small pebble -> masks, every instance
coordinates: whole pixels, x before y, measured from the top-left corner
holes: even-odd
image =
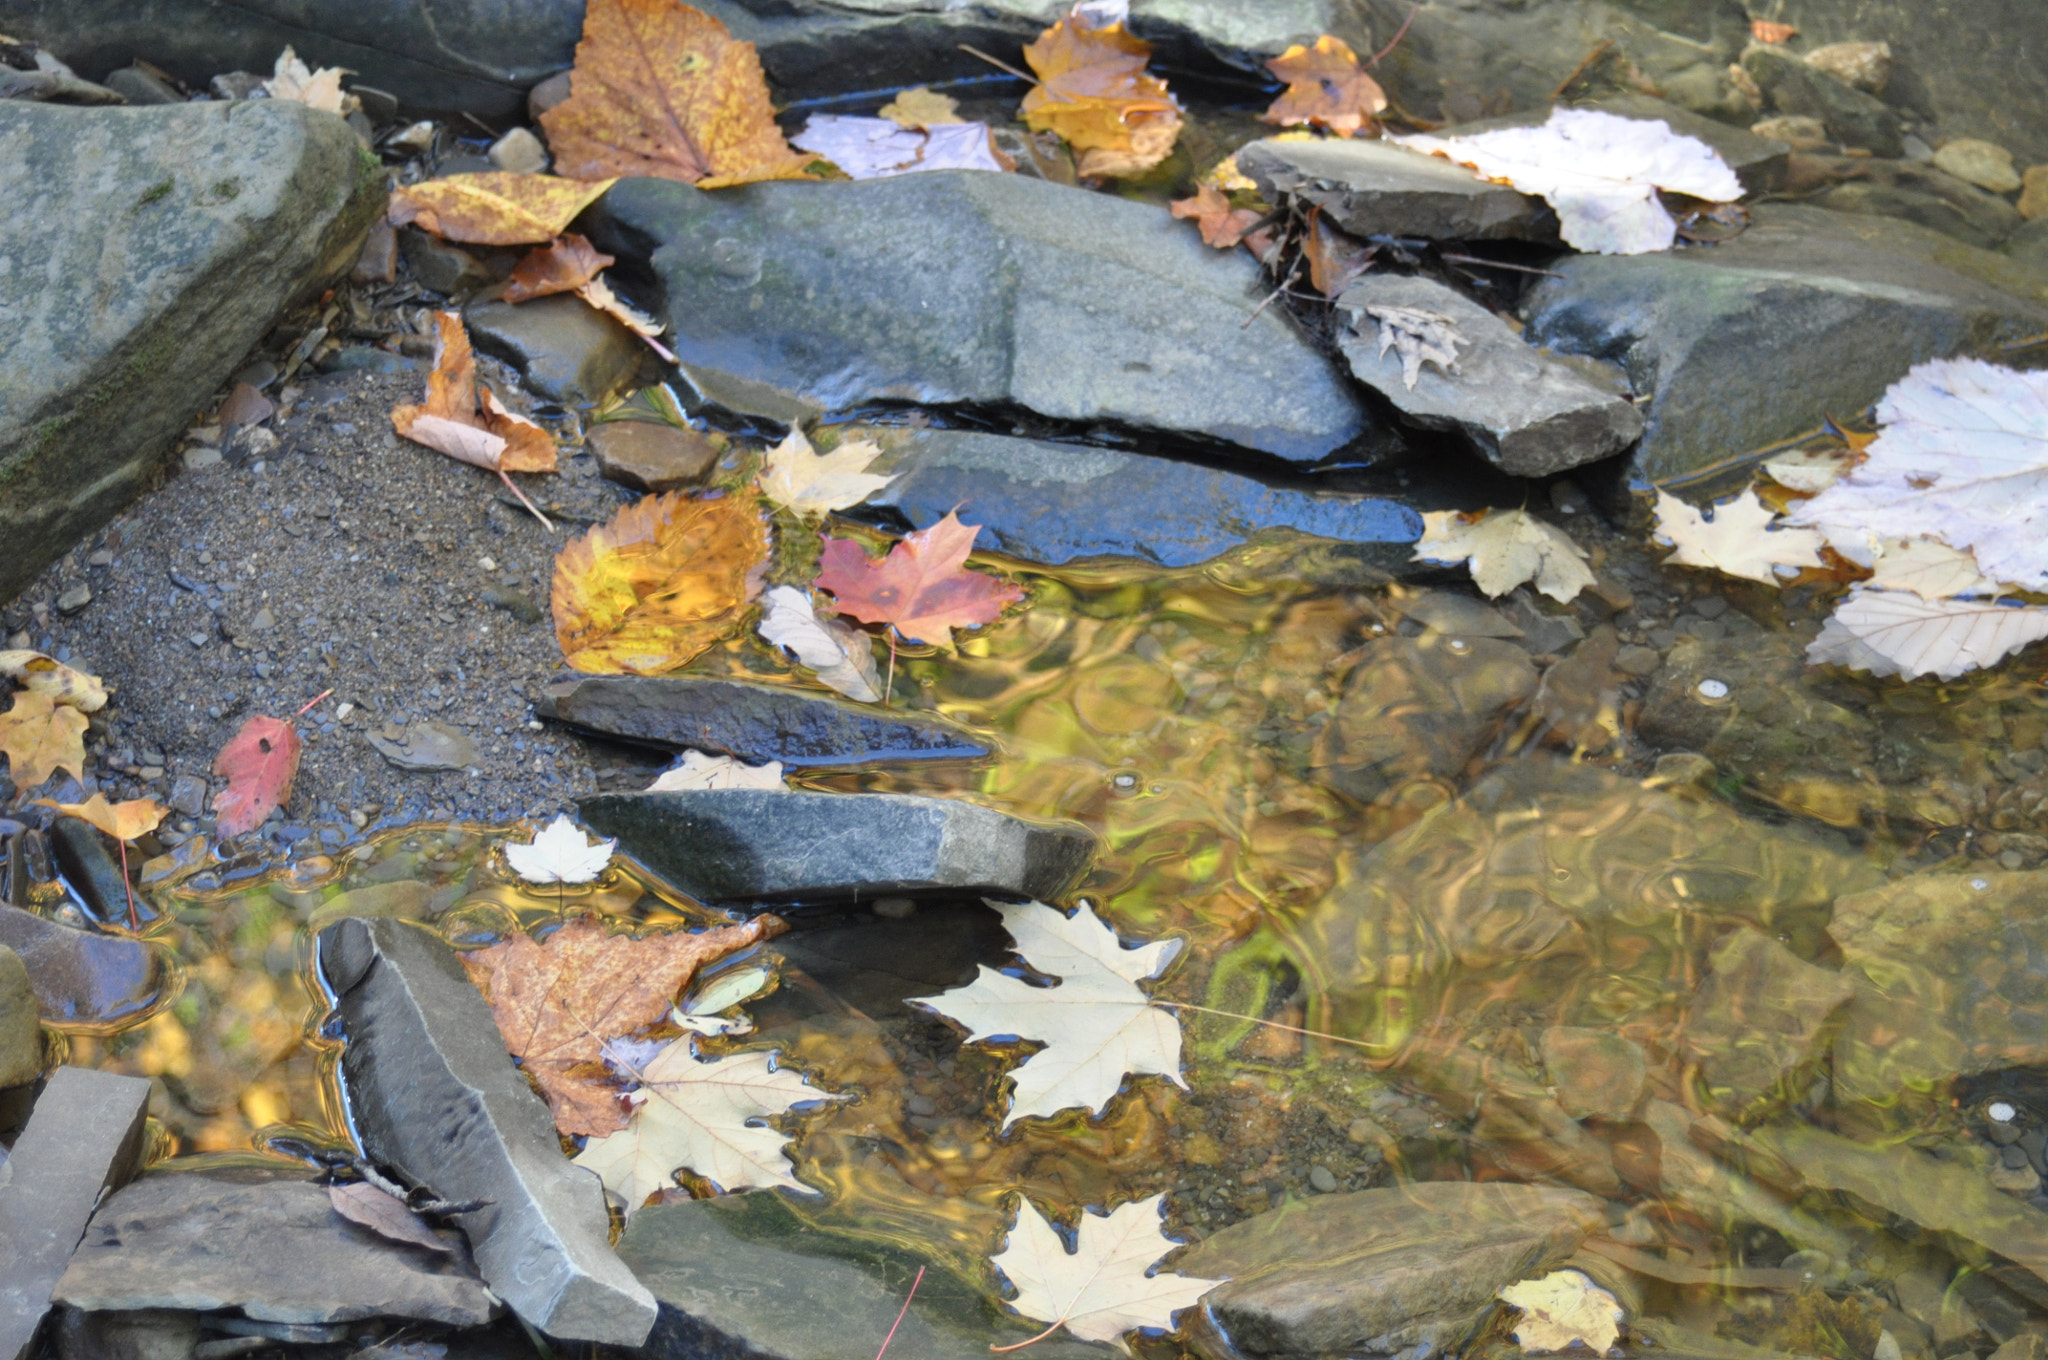
[[[101,549],[92,553],[88,559],[88,565],[95,567],[106,567],[113,564],[114,558],[112,551],[105,549]]]
[[[1320,1193],[1334,1193],[1338,1188],[1338,1181],[1333,1172],[1326,1166],[1318,1164],[1311,1167],[1308,1178],[1312,1188]]]
[[[1616,656],[1615,667],[1624,674],[1636,678],[1645,678],[1655,673],[1662,666],[1662,657],[1654,648],[1638,645],[1630,645],[1620,649]]]
[[[911,1094],[905,1098],[904,1107],[908,1113],[919,1116],[930,1117],[936,1113],[936,1104],[930,1097],[920,1094]]]
[[[56,606],[59,611],[67,615],[79,613],[90,604],[93,598],[90,588],[83,583],[61,592],[56,599]]]
[[[1991,1120],[2001,1123],[2009,1123],[2016,1118],[2018,1111],[2016,1107],[2009,1102],[1997,1101],[1989,1105],[1986,1112]]]
[[[1699,618],[1707,620],[1716,620],[1729,609],[1727,599],[1717,596],[1705,596],[1691,602],[1691,612]]]

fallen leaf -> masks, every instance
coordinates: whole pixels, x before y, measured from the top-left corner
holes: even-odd
[[[650,317],[636,310],[617,298],[603,278],[595,278],[576,289],[577,295],[594,308],[611,316],[643,339],[651,340],[662,333],[664,326]],[[657,345],[656,350],[672,361],[674,357]]]
[[[1798,29],[1790,24],[1753,18],[1750,25],[1753,38],[1760,43],[1775,45],[1785,43],[1798,33]]]
[[[952,629],[994,622],[1005,606],[1025,597],[1023,589],[993,576],[964,568],[980,526],[963,525],[951,511],[938,524],[906,535],[880,562],[870,558],[856,541],[822,537],[821,570],[815,585],[834,594],[836,610],[865,622],[890,624],[908,641],[952,645]]]
[[[1227,195],[1219,189],[1203,183],[1192,198],[1176,200],[1169,205],[1174,218],[1195,220],[1205,244],[1218,249],[1233,249],[1242,242],[1247,232],[1265,217],[1255,210],[1233,207]]]
[[[767,452],[759,479],[760,490],[770,501],[806,517],[820,517],[829,512],[855,505],[890,484],[894,477],[866,471],[882,453],[881,446],[869,439],[847,439],[827,454],[818,454],[801,428],[793,426],[786,438]]]
[[[581,180],[621,176],[669,178],[710,188],[767,180],[805,177],[815,158],[792,150],[777,127],[770,97],[753,44],[734,40],[721,22],[678,0],[589,0],[572,70],[571,97],[540,115],[558,172]]]
[[[582,235],[572,233],[531,251],[515,266],[502,295],[504,300],[515,304],[551,294],[576,291],[595,279],[601,271],[615,262],[615,258],[598,250]]]
[[[1019,956],[1037,972],[1060,979],[1055,987],[1038,987],[981,964],[976,981],[934,997],[912,998],[912,1002],[968,1027],[970,1043],[1016,1038],[1043,1044],[1012,1072],[1015,1085],[1003,1130],[1025,1117],[1049,1117],[1071,1107],[1100,1115],[1128,1075],[1158,1074],[1185,1088],[1180,1072],[1181,1033],[1176,1016],[1134,985],[1161,973],[1179,951],[1180,942],[1168,939],[1128,950],[1084,901],[1072,917],[1038,902],[1021,904],[988,902],[1001,915]]]
[[[222,749],[213,763],[213,772],[229,781],[226,787],[215,795],[216,828],[221,839],[231,839],[253,830],[288,799],[303,749],[300,739],[290,721],[252,714]]]
[[[1662,120],[1631,119],[1598,111],[1558,107],[1543,125],[1501,128],[1456,138],[1421,134],[1388,139],[1415,150],[1441,155],[1524,192],[1543,196],[1558,213],[1563,241],[1581,251],[1632,255],[1668,249],[1676,238],[1676,222],[1658,199],[1659,189],[1717,202],[1741,198],[1741,182],[1716,151],[1699,140],[1676,133]]]
[[[1447,562],[1468,561],[1475,584],[1489,597],[1499,597],[1525,582],[1533,582],[1539,591],[1563,603],[1594,583],[1594,575],[1585,564],[1586,552],[1561,530],[1520,509],[1485,511],[1475,517],[1452,511],[1424,513],[1424,532],[1410,560]]]
[[[768,537],[757,499],[749,493],[694,500],[687,492],[640,499],[566,546],[556,559],[551,610],[567,665],[591,673],[661,674],[677,670],[741,626],[746,605],[759,590],[758,574],[768,553]]]
[[[1771,479],[1790,490],[1807,494],[1815,494],[1835,484],[1861,459],[1860,452],[1852,448],[1835,449],[1800,449],[1774,457],[1762,463],[1762,469]]]
[[[1999,583],[1981,573],[1973,553],[1952,548],[1936,539],[1919,538],[1907,540],[1887,540],[1878,545],[1873,555],[1869,588],[1909,591],[1928,600],[1974,595],[1996,596],[2000,590]]]
[[[529,843],[506,842],[504,851],[508,864],[525,881],[538,884],[579,884],[593,881],[609,864],[617,845],[616,839],[590,842],[566,815],[559,815]]]
[[[349,72],[341,68],[325,68],[315,71],[308,67],[288,45],[276,61],[273,76],[263,82],[262,87],[269,98],[298,103],[317,110],[344,116],[360,108],[360,101],[355,95],[343,93],[340,88],[340,78]]]
[[[57,702],[48,694],[29,689],[15,695],[9,711],[0,714],[0,754],[8,757],[10,778],[18,792],[39,786],[60,768],[82,781],[84,777],[83,737],[89,723],[84,713],[75,707]]]
[[[38,651],[28,650],[0,650],[0,675],[15,681],[30,691],[42,694],[85,713],[97,712],[107,704],[108,695],[100,678],[71,668]]]
[[[1773,514],[1752,491],[1745,491],[1731,500],[1713,507],[1713,519],[1708,519],[1697,508],[1658,489],[1655,511],[1657,536],[1672,543],[1675,550],[1663,559],[1666,564],[1713,568],[1734,576],[1770,584],[1783,584],[1774,567],[1820,567],[1826,564],[1819,554],[1824,540],[1815,530],[1792,528],[1772,529]]]
[[[450,241],[497,246],[544,244],[557,238],[578,215],[612,186],[616,179],[584,180],[545,175],[486,172],[451,176],[399,188],[392,195],[386,217],[395,226],[411,224]]]
[[[648,788],[648,792],[732,789],[760,789],[786,792],[782,763],[772,760],[759,766],[749,765],[725,755],[711,755],[695,750],[684,750],[679,763],[659,776]]]
[[[1974,669],[1991,666],[2018,649],[2048,637],[2048,608],[2009,605],[1990,600],[1925,599],[1909,591],[1887,591],[1858,586],[1838,605],[1806,652],[1809,663],[1838,665],[1879,675],[1912,678],[1929,673],[1950,680]]]
[[[1082,154],[1077,169],[1082,176],[1096,178],[1133,176],[1152,169],[1172,153],[1183,119],[1164,82],[1145,72],[1152,47],[1129,33],[1121,22],[1096,23],[1101,15],[1078,6],[1023,50],[1025,59],[1041,82],[1025,97],[1020,110],[1032,132],[1053,132]]]
[[[930,128],[907,128],[887,119],[813,113],[805,130],[792,140],[797,147],[821,154],[855,181],[933,170],[981,170],[1001,173],[1014,170],[1016,164],[996,149],[991,132],[985,124],[958,122]]]
[[[697,1055],[692,1038],[673,1041],[635,1075],[645,1098],[623,1130],[589,1142],[574,1162],[598,1174],[607,1188],[622,1201],[628,1219],[656,1192],[674,1186],[676,1172],[688,1169],[723,1191],[777,1186],[809,1194],[819,1193],[795,1178],[793,1166],[783,1150],[790,1137],[761,1123],[804,1103],[849,1098],[810,1085],[799,1071],[776,1066],[773,1052],[743,1052],[708,1060]]]
[[[396,406],[391,415],[397,433],[453,458],[496,473],[511,487],[508,472],[551,472],[558,466],[555,439],[536,423],[507,411],[488,388],[478,385],[473,354],[461,316],[453,312],[438,312],[435,365],[428,378],[425,404]]]
[[[1336,299],[1360,276],[1368,271],[1377,253],[1377,247],[1358,240],[1328,223],[1319,207],[1311,210],[1301,246],[1303,258],[1308,264],[1311,283],[1327,298]],[[1254,242],[1255,253],[1261,253]]]
[[[506,1045],[539,1087],[564,1135],[597,1135],[617,1131],[627,1124],[619,1087],[611,1084],[603,1066],[607,1043],[661,1020],[697,969],[786,930],[781,918],[764,914],[745,924],[692,933],[679,931],[637,937],[613,933],[597,917],[576,917],[539,942],[522,932],[490,947],[462,955],[464,967],[486,997]]]
[[[249,426],[259,424],[274,415],[275,407],[257,388],[247,382],[237,382],[216,414],[216,418],[224,428]]]
[[[1027,1318],[1061,1326],[1083,1341],[1119,1343],[1125,1333],[1140,1328],[1172,1329],[1174,1316],[1224,1282],[1151,1269],[1179,1244],[1162,1234],[1163,1194],[1122,1206],[1107,1215],[1083,1210],[1076,1227],[1074,1252],[1069,1252],[1063,1239],[1027,1197],[1019,1196],[1017,1216],[1002,1251],[990,1261],[1017,1290],[1009,1306]]]
[[[772,587],[765,596],[766,611],[757,631],[772,645],[788,649],[828,687],[859,702],[878,702],[883,682],[875,664],[868,635],[837,620],[817,618],[810,594],[788,586]]]
[[[1370,305],[1365,310],[1377,324],[1380,345],[1378,357],[1383,359],[1391,347],[1401,362],[1405,388],[1413,391],[1424,362],[1435,364],[1446,376],[1458,375],[1457,348],[1468,343],[1453,317],[1424,309],[1387,305]]]
[[[103,793],[95,792],[83,803],[64,803],[45,798],[34,800],[36,804],[53,808],[68,815],[82,819],[116,840],[129,841],[156,829],[168,811],[153,799],[145,798],[110,804]]]
[[[1323,127],[1347,138],[1372,122],[1388,105],[1384,90],[1360,66],[1357,56],[1344,41],[1329,35],[1322,35],[1312,46],[1294,45],[1266,64],[1268,70],[1288,85],[1262,117],[1265,122],[1282,125]]]
[[[1556,1270],[1537,1280],[1526,1280],[1501,1288],[1497,1297],[1522,1312],[1513,1332],[1523,1351],[1539,1353],[1561,1352],[1579,1343],[1602,1355],[1619,1340],[1619,1325],[1624,1312],[1615,1297],[1578,1270]]]
[[[368,1229],[387,1240],[443,1254],[452,1253],[453,1246],[443,1239],[402,1200],[371,1184],[361,1181],[328,1186],[331,1205],[341,1216]]]
[[[924,128],[963,123],[957,112],[958,104],[952,97],[918,86],[901,92],[878,110],[878,116],[906,128]]]

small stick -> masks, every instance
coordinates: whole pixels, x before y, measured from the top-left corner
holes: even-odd
[[[1057,1321],[1040,1333],[1024,1341],[1008,1346],[1001,1346],[991,1345],[989,1349],[994,1353],[1004,1353],[1018,1350],[1031,1345],[1048,1337],[1064,1323]]]
[[[116,837],[121,863],[121,868],[127,899],[131,930],[140,933],[139,917],[130,879],[126,852],[127,840]]]
[[[1047,85],[1034,76],[1019,70],[968,44],[959,44],[958,48],[980,59],[1017,78],[1022,79],[1042,89],[1048,96],[1066,102],[1079,102],[1077,99]]]
[[[556,527],[513,482],[503,468],[498,468],[497,473],[507,488],[551,533]]]
[[[893,675],[896,667],[897,653],[896,631],[892,625],[888,632],[890,647],[890,660],[887,678],[882,698],[882,704],[885,710],[889,707],[893,688]]]
[[[1371,70],[1401,42],[1421,7],[1419,3],[1411,7],[1410,12],[1389,43],[1374,55],[1365,65],[1365,69]]]
[[[1614,40],[1608,37],[1595,45],[1578,64],[1551,93],[1551,99],[1561,98],[1566,90],[1582,75],[1596,63],[1598,59],[1614,46]]]
[[[1441,258],[1448,261],[1475,264],[1488,267],[1548,277],[1558,278],[1564,276],[1557,272],[1482,258],[1458,253],[1442,252]]]
[[[1355,1039],[1276,1022],[1245,1014],[1210,1008],[1190,1003],[1156,1000],[1155,1004],[1241,1020],[1273,1029],[1360,1047],[1370,1050],[1378,1046]]]
[[[294,718],[302,716],[312,708],[334,693],[334,689],[330,688],[307,703],[294,713]]]
[[[886,1336],[875,1360],[882,1360],[901,1323],[909,1308],[925,1272],[925,1268],[920,1266],[900,1311]]]

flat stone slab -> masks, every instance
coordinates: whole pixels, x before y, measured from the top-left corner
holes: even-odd
[[[326,1324],[389,1316],[465,1327],[486,1323],[499,1311],[457,1234],[447,1234],[441,1251],[399,1244],[343,1217],[305,1167],[153,1171],[120,1190],[99,1209],[55,1291],[56,1302],[88,1311],[179,1310],[207,1312],[235,1309],[258,1321],[288,1324]]]
[[[105,1193],[126,1183],[140,1165],[150,1084],[144,1079],[64,1066],[53,1075],[38,1098],[29,1122],[4,1163],[5,1179],[0,1182],[0,1360],[24,1360],[50,1306],[52,1292]]]
[[[457,1217],[485,1281],[520,1317],[551,1336],[631,1347],[641,1345],[653,1323],[656,1304],[609,1249],[607,1212],[600,1180],[563,1157],[551,1115],[510,1060],[484,998],[468,980],[452,948],[437,936],[400,920],[349,918],[319,933],[319,962],[348,1035],[340,1065],[358,1136],[366,1156],[446,1200],[486,1202],[485,1207]]]
[[[1191,566],[1237,546],[1261,530],[1279,528],[1383,549],[1371,563],[1395,574],[1405,571],[1422,523],[1415,507],[1385,496],[1339,496],[1270,487],[1245,476],[1152,456],[973,432],[868,427],[846,433],[875,438],[891,455],[877,470],[895,472],[896,480],[848,514],[890,510],[913,526],[927,526],[964,503],[965,518],[984,527],[980,544],[1020,559],[1051,565],[1092,557],[1126,557],[1170,567]]]
[[[1030,822],[965,801],[896,794],[787,792],[735,789],[594,795],[578,801],[583,822],[603,835],[618,837],[624,850],[701,902],[799,905],[916,894],[1057,899],[1077,881],[1097,850],[1095,836],[1075,824]]]
[[[286,100],[129,108],[78,108],[0,100],[0,180],[13,191],[0,230],[0,331],[0,539],[14,548],[0,560],[0,598],[11,597],[78,537],[108,520],[155,478],[172,441],[296,296],[345,271],[383,200],[382,169],[341,119]],[[54,223],[91,223],[92,230],[51,230]]]
[[[1612,456],[1640,436],[1644,422],[1626,395],[1626,381],[1617,368],[1553,354],[1530,345],[1496,315],[1433,279],[1373,272],[1353,283],[1337,301],[1353,333],[1339,343],[1355,377],[1380,393],[1405,416],[1423,427],[1456,430],[1497,467],[1520,476],[1544,476]],[[1423,363],[1412,389],[1406,385],[1399,347],[1382,350],[1379,325],[1368,309],[1397,306],[1450,318],[1466,343],[1457,350],[1457,372],[1449,373],[1435,363]]]
[[[853,183],[778,182],[707,193],[670,180],[623,180],[589,217],[594,240],[623,260],[648,260],[664,292],[658,304],[684,375],[704,397],[731,410],[786,421],[881,401],[1025,409],[1055,420],[1112,425],[1311,463],[1367,434],[1369,417],[1323,355],[1271,308],[1253,318],[1260,294],[1259,268],[1246,252],[1217,252],[1156,207],[1019,175],[947,170]]]
[[[129,936],[86,931],[48,920],[20,908],[0,903],[0,944],[16,952],[26,966],[43,1020],[62,1023],[113,1023],[151,1008],[159,1000],[167,975],[167,955],[161,947]]]
[[[1256,183],[1267,202],[1290,200],[1321,209],[1333,223],[1361,237],[1380,234],[1436,240],[1518,239],[1551,242],[1557,241],[1557,216],[1542,199],[1487,180],[1462,165],[1385,141],[1353,138],[1312,141],[1258,141],[1237,152],[1238,169]]]
[[[797,690],[693,677],[596,676],[549,688],[542,713],[586,731],[669,749],[691,749],[730,756],[754,765],[775,760],[791,768],[986,757],[990,747],[950,723],[924,718],[900,717]]]

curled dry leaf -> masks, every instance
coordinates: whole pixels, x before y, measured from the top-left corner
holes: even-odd
[[[1172,1329],[1174,1316],[1223,1282],[1152,1269],[1178,1244],[1162,1234],[1163,1193],[1104,1214],[1083,1211],[1077,1224],[1073,1251],[1027,1197],[1019,1196],[1017,1217],[1001,1252],[990,1261],[1018,1291],[1008,1305],[1027,1318],[1064,1327],[1082,1341],[1120,1343],[1124,1334],[1138,1328]]]
[[[1444,314],[1423,309],[1388,305],[1372,305],[1365,309],[1377,324],[1380,346],[1377,357],[1384,359],[1391,347],[1401,361],[1404,386],[1412,391],[1418,381],[1423,363],[1435,364],[1446,376],[1458,375],[1457,348],[1470,342],[1462,334],[1454,318]]]
[[[817,618],[809,592],[786,586],[772,587],[765,596],[766,611],[757,631],[772,645],[788,649],[802,665],[812,670],[820,681],[836,691],[859,702],[879,702],[883,683],[873,659],[871,640],[867,634],[838,620]]]
[[[578,290],[596,278],[601,271],[615,262],[615,258],[598,250],[582,235],[569,233],[545,246],[528,252],[515,267],[502,294],[504,300],[515,304],[548,295]]]
[[[544,524],[548,522],[509,478],[508,472],[551,472],[557,468],[557,449],[552,435],[535,423],[507,410],[488,388],[478,385],[474,357],[460,314],[438,312],[435,366],[428,376],[426,403],[393,408],[392,423],[399,434],[460,461],[497,473],[503,482]]]
[[[0,650],[0,675],[13,680],[32,692],[44,694],[56,702],[68,705],[84,713],[97,712],[107,704],[108,694],[100,678],[67,666],[37,650]]]
[[[270,98],[298,103],[317,110],[344,116],[360,108],[360,100],[354,95],[344,93],[340,87],[341,76],[351,73],[341,68],[323,68],[315,71],[296,55],[292,47],[287,46],[275,63],[273,76],[263,82],[263,89]]]
[[[557,558],[552,590],[552,610],[559,644],[570,667],[592,673],[660,674],[680,669],[709,647],[740,628],[745,607],[759,591],[769,540],[759,505],[752,493],[697,499],[679,492],[640,500],[568,544]]]
[[[1819,553],[1824,541],[1818,531],[1797,528],[1772,529],[1773,513],[1751,490],[1714,507],[1711,520],[1690,504],[1659,490],[1656,502],[1656,535],[1674,544],[1674,551],[1664,559],[1666,564],[1712,568],[1734,576],[1770,584],[1782,584],[1775,567],[1802,568],[1825,566]]]
[[[1242,243],[1247,233],[1265,216],[1253,209],[1233,207],[1227,195],[1219,189],[1204,182],[1192,198],[1173,201],[1169,208],[1174,218],[1195,220],[1205,244],[1218,249],[1231,249]]]
[[[1385,92],[1361,67],[1356,55],[1344,41],[1324,34],[1311,46],[1295,45],[1265,64],[1271,73],[1288,85],[1262,117],[1265,122],[1290,126],[1317,126],[1347,138],[1368,125],[1388,106]]]
[[[216,756],[212,771],[229,782],[214,798],[218,834],[224,839],[232,839],[256,828],[288,799],[302,753],[302,744],[291,722],[261,715],[252,715]]]
[[[7,757],[11,779],[17,790],[36,788],[60,769],[67,770],[77,779],[84,780],[83,738],[89,721],[77,707],[54,700],[50,695],[30,689],[16,694],[9,710],[0,714],[0,754]]]
[[[1553,1271],[1540,1279],[1521,1281],[1502,1288],[1497,1297],[1521,1311],[1513,1334],[1524,1351],[1539,1353],[1562,1352],[1579,1343],[1602,1355],[1619,1340],[1619,1323],[1625,1313],[1615,1297],[1578,1270]]]
[[[330,1203],[339,1215],[391,1241],[443,1254],[453,1252],[451,1244],[443,1239],[402,1200],[366,1181],[329,1186]]]
[[[866,471],[882,454],[882,448],[871,439],[846,439],[827,454],[819,454],[801,429],[793,425],[787,437],[768,451],[757,482],[765,498],[804,517],[814,518],[857,504],[890,484],[892,476]]]
[[[1376,246],[1359,240],[1333,226],[1318,207],[1310,210],[1307,228],[1302,238],[1302,257],[1308,264],[1311,284],[1327,298],[1336,299],[1360,276],[1369,270],[1377,252]]]
[[[725,755],[711,755],[695,750],[685,750],[676,766],[662,773],[648,788],[648,792],[741,789],[787,791],[781,762],[771,761],[759,766],[752,766]]]
[[[1145,71],[1152,47],[1129,33],[1121,22],[1102,23],[1080,5],[1024,49],[1025,59],[1040,81],[1020,106],[1027,126],[1034,132],[1052,131],[1082,154],[1077,169],[1086,177],[1124,177],[1145,173],[1170,155],[1184,120],[1165,83]]]
[[[2023,647],[2048,637],[2048,608],[2003,604],[1991,599],[1927,599],[1908,591],[1880,590],[1858,585],[1838,606],[1807,650],[1807,660],[1816,664],[1834,664],[1879,675],[1912,678],[1929,673],[1945,680],[1994,664]]]
[[[952,628],[986,624],[998,618],[1005,606],[1023,598],[1023,589],[994,576],[964,567],[980,527],[961,524],[953,511],[937,524],[905,536],[883,560],[871,559],[856,541],[822,537],[821,570],[815,585],[834,594],[837,611],[869,623],[889,623],[908,641],[952,645]]]
[[[813,113],[805,130],[792,140],[796,146],[823,156],[854,180],[867,180],[929,170],[978,170],[1008,173],[1016,165],[995,146],[992,134],[986,124],[955,121],[930,127],[906,127],[888,119]]]
[[[1525,582],[1533,582],[1538,590],[1562,603],[1571,600],[1596,580],[1585,563],[1586,553],[1563,532],[1521,509],[1485,511],[1475,518],[1455,512],[1424,513],[1424,532],[1410,560],[1447,562],[1468,561],[1475,584],[1489,597],[1499,597]]]
[[[959,117],[957,101],[949,96],[935,92],[924,86],[918,86],[901,92],[878,110],[878,116],[905,128],[928,128],[965,122]]]
[[[491,246],[546,244],[562,234],[571,221],[612,186],[614,178],[588,180],[505,172],[483,172],[431,180],[394,190],[386,216],[393,226],[411,224],[447,240]]]
[[[527,844],[508,842],[503,849],[508,863],[524,881],[539,884],[578,884],[591,882],[609,865],[617,844],[616,838],[590,842],[566,815],[559,815]]]
[[[110,804],[103,793],[96,792],[82,803],[64,803],[48,799],[33,800],[39,805],[53,808],[67,815],[82,819],[116,840],[129,841],[156,829],[166,814],[166,809],[152,799],[144,798]]]

